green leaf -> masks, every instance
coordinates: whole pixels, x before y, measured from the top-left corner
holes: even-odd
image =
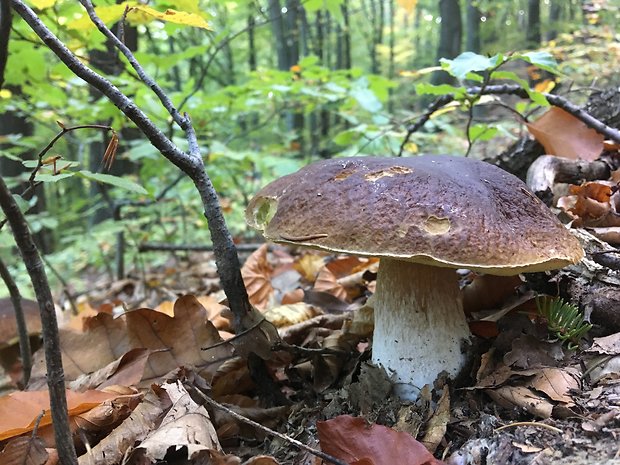
[[[527,92],[530,99],[535,103],[541,106],[545,106],[546,107],[550,105],[545,96],[541,93],[534,90],[529,87],[529,83],[524,79],[520,78],[516,73],[509,71],[496,71],[491,74],[492,79],[502,79],[511,80],[516,82]]]
[[[511,58],[519,59],[519,58],[549,72],[557,75],[561,74],[558,68],[558,65],[555,59],[549,52],[541,51],[536,51],[534,52],[529,52],[521,54],[516,54]]]
[[[126,178],[100,173],[93,173],[87,170],[81,170],[75,173],[86,179],[97,182],[100,182],[118,187],[130,191],[138,193],[139,194],[146,195],[149,193],[142,186]]]
[[[471,140],[478,141],[487,141],[492,139],[497,133],[498,129],[490,126],[486,124],[473,124],[469,129],[469,136]]]
[[[464,97],[466,90],[464,87],[457,87],[447,84],[435,85],[428,83],[421,83],[417,84],[415,88],[418,95],[440,95],[453,94],[457,98]]]
[[[360,138],[360,134],[358,130],[349,129],[339,133],[333,138],[333,142],[339,145],[343,146],[347,146],[355,142]]]
[[[76,173],[70,172],[60,173],[55,175],[50,173],[40,173],[35,176],[35,181],[46,182],[56,182],[73,176]]]
[[[471,52],[464,52],[452,60],[443,58],[440,60],[442,68],[443,68],[451,74],[461,80],[466,78],[468,73],[475,71],[482,71],[491,69],[495,67],[504,59],[502,55],[496,55],[491,58]]]
[[[370,89],[364,88],[357,88],[351,90],[351,94],[353,98],[357,101],[360,106],[369,112],[373,113],[381,110],[383,105],[374,93]]]

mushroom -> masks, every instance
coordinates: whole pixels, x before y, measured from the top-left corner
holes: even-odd
[[[359,157],[322,160],[274,181],[258,192],[246,208],[246,222],[270,241],[362,256],[380,257],[380,262],[374,298],[375,326],[373,337],[373,361],[393,373],[396,393],[405,399],[414,399],[425,384],[433,383],[440,372],[445,371],[452,377],[457,376],[467,364],[467,346],[471,336],[463,311],[456,267],[490,274],[507,275],[556,269],[580,261],[583,251],[578,241],[543,203],[516,177],[491,164],[466,158],[446,156],[420,156],[410,158]]]

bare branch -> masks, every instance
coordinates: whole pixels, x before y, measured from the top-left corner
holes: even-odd
[[[64,376],[58,331],[58,327],[53,299],[44,266],[25,219],[2,177],[0,177],[0,207],[6,216],[28,272],[38,301],[41,317],[47,373],[47,380],[50,397],[51,411],[56,446],[61,462],[67,465],[77,465],[77,459],[70,428],[65,391]]]

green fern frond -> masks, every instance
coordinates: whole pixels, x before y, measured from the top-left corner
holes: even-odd
[[[536,298],[536,304],[540,315],[546,320],[549,331],[554,334],[557,338],[568,344],[569,349],[573,349],[577,347],[579,342],[592,327],[592,325],[584,321],[583,315],[576,306],[566,302],[560,298],[552,298],[547,296],[539,297]]]

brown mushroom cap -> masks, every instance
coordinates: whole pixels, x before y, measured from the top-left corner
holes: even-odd
[[[444,156],[419,156],[410,158],[365,157],[333,159],[317,162],[271,183],[257,193],[246,210],[246,221],[271,241],[301,245],[325,250],[365,256],[387,257],[438,266],[459,267],[495,274],[507,275],[560,268],[582,259],[583,251],[577,239],[565,228],[551,211],[516,177],[491,164],[467,158]]]

